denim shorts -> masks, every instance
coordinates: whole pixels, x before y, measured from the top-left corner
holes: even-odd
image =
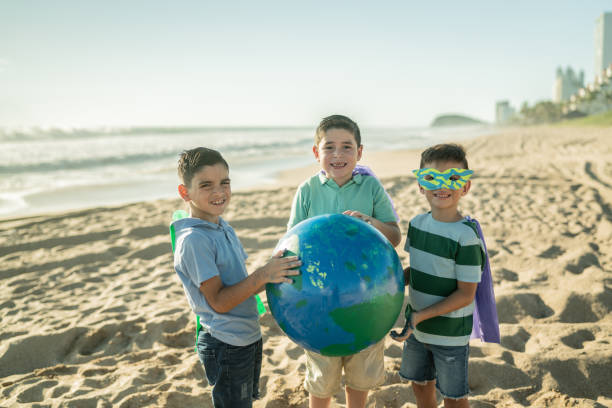
[[[212,387],[212,396],[214,407],[219,408],[252,408],[252,401],[259,398],[259,379],[261,371],[262,355],[262,339],[247,346],[234,346],[223,342],[213,337],[203,329],[199,334],[197,344],[198,356],[204,367],[208,382]]]
[[[467,397],[469,393],[468,378],[468,367],[469,345],[461,346],[444,346],[422,343],[411,334],[404,344],[401,366],[399,373],[402,378],[418,383],[423,383],[436,380],[436,387],[444,398],[459,399]]]

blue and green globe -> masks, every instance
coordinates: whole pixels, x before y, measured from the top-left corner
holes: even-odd
[[[286,249],[285,255],[298,255],[302,261],[301,274],[293,278],[294,283],[267,284],[266,291],[269,308],[280,327],[294,342],[307,349],[328,356],[341,356],[353,354],[381,340],[392,328],[402,308],[404,296],[403,270],[397,254],[390,242],[375,228],[356,218],[341,214],[332,214],[314,217],[301,222],[288,231],[279,242],[275,251]]]

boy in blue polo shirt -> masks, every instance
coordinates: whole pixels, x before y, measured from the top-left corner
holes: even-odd
[[[315,157],[320,164],[322,171],[302,183],[299,187],[294,198],[288,228],[292,227],[305,219],[320,215],[334,213],[342,213],[364,220],[379,230],[396,247],[401,240],[399,226],[390,200],[379,180],[367,172],[355,171],[356,164],[361,158],[363,148],[359,128],[356,123],[346,116],[334,115],[322,119],[316,131],[313,152]],[[340,384],[343,368],[346,382],[345,394],[348,408],[364,408],[369,390],[384,383],[384,339],[356,354],[343,357],[330,357],[306,350],[307,362],[304,386],[309,393],[310,408],[328,407],[332,396]]]
[[[256,302],[253,295],[262,290],[267,282],[293,282],[288,276],[296,275],[300,271],[290,269],[300,266],[301,262],[294,256],[281,258],[282,252],[278,253],[266,264],[248,275],[245,265],[246,254],[232,227],[220,217],[230,203],[231,193],[228,164],[217,151],[201,147],[182,152],[177,171],[182,182],[178,187],[179,196],[189,205],[190,217],[173,222],[176,233],[174,267],[182,283],[190,306],[199,317],[202,327],[197,338],[197,348],[199,357],[204,366],[209,384],[213,386],[212,395],[214,407],[252,407],[252,400],[259,396],[259,381],[262,357],[262,341]]]

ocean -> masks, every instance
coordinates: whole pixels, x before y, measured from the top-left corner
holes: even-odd
[[[279,171],[306,166],[314,162],[311,149],[313,143],[314,127],[229,128],[193,127],[165,128],[139,128],[60,129],[54,128],[0,129],[0,217],[5,218],[107,205],[113,205],[164,198],[177,197],[176,189],[178,181],[176,170],[178,157],[181,151],[198,146],[205,146],[219,150],[229,163],[233,190],[237,191],[256,186],[273,185]],[[491,126],[471,126],[458,128],[362,128],[363,147],[369,151],[422,148],[445,140],[463,140],[491,132]]]

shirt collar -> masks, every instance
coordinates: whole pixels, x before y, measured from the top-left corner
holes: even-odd
[[[218,225],[217,223],[213,223],[206,220],[200,219],[196,219],[198,220],[198,224],[206,228],[212,229],[215,230],[223,230],[227,229],[229,225],[223,218],[219,217]]]
[[[319,180],[322,185],[327,184],[335,186],[337,186],[337,185],[333,179],[327,177],[324,171],[320,171],[318,174]],[[344,185],[348,185],[352,182],[353,182],[358,185],[362,183],[363,179],[364,176],[360,174],[355,174],[354,170],[353,173],[351,180],[350,180]]]

